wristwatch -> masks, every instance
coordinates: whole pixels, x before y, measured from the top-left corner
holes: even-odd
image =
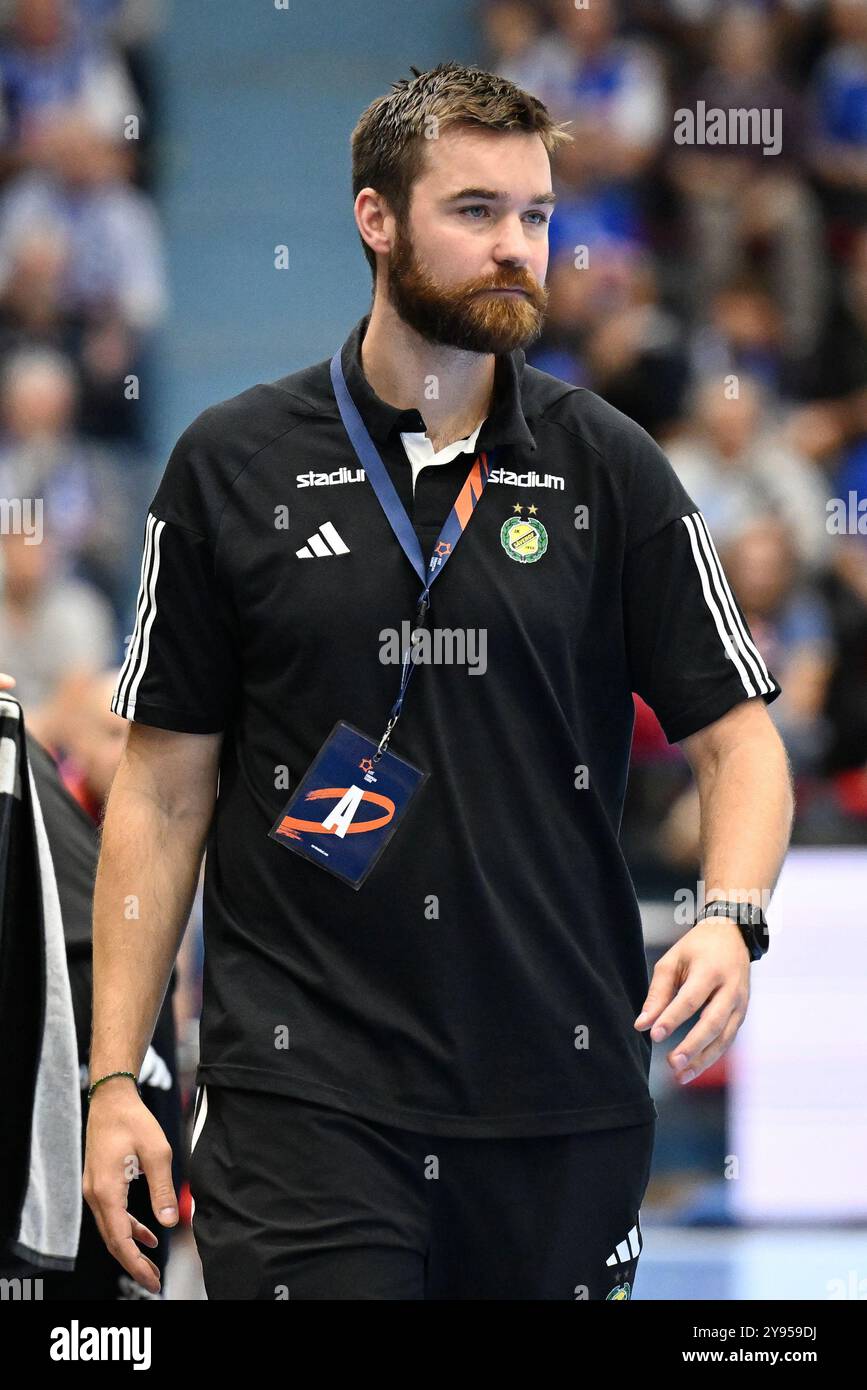
[[[767,924],[761,908],[748,902],[713,900],[703,907],[696,917],[696,922],[711,916],[730,918],[736,922],[749,951],[751,961],[757,961],[767,952],[769,945],[769,934]]]

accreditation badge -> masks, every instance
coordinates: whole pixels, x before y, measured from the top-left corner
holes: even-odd
[[[270,838],[339,877],[357,890],[375,865],[428,774],[387,749],[375,760],[379,743],[344,721],[338,720],[269,833]]]

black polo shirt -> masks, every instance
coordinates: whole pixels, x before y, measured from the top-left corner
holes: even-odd
[[[112,702],[116,713],[160,728],[205,733],[224,730],[218,798],[208,839],[204,893],[205,971],[199,1081],[286,1093],[414,1130],[469,1136],[537,1135],[637,1124],[656,1115],[647,1084],[651,1041],[632,1027],[648,986],[639,907],[618,839],[633,723],[633,689],[654,707],[670,742],[699,730],[748,697],[775,698],[780,689],[756,650],[699,511],[650,435],[599,397],[532,368],[520,350],[497,359],[494,403],[475,448],[494,452],[492,475],[455,553],[432,587],[428,629],[474,631],[477,665],[456,660],[416,667],[391,747],[431,775],[359,892],[270,838],[268,832],[335,722],[341,718],[378,738],[398,688],[398,667],[380,659],[384,633],[412,617],[420,586],[344,433],[326,360],[205,409],[178,439],[148,513],[135,630]],[[364,317],[341,349],[347,383],[428,554],[473,460],[470,454],[421,469],[414,495],[400,433],[425,429],[418,411],[396,409],[376,397],[360,370]]]

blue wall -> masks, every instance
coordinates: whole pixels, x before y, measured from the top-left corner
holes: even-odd
[[[401,0],[312,4],[291,0],[289,10],[277,10],[271,0],[174,0],[156,55],[162,110],[160,205],[167,236],[172,308],[158,353],[158,398],[154,410],[154,432],[161,472],[169,449],[185,426],[206,405],[330,355],[370,304],[370,277],[352,217],[349,135],[363,108],[399,78],[446,60],[483,61],[473,4],[439,0],[416,6]],[[290,270],[274,269],[274,247],[289,246]]]

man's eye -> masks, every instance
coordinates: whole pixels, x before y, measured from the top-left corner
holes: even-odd
[[[471,214],[475,212],[482,212],[489,216],[490,210],[484,205],[475,205],[458,210],[460,215]],[[546,225],[549,219],[545,214],[534,210],[526,215],[537,220],[533,225],[539,226]],[[472,217],[468,220],[483,220]]]

